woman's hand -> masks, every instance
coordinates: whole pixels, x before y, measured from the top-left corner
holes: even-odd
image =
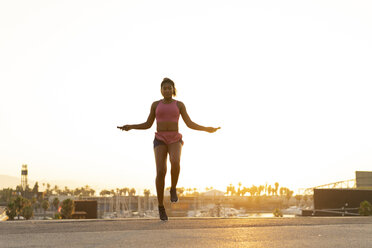
[[[116,127],[124,131],[128,131],[132,129],[131,126],[132,125],[125,125],[121,127],[117,126],[119,127]]]
[[[222,127],[215,128],[213,127],[206,127],[206,130],[205,131],[210,133],[214,133],[215,132]]]

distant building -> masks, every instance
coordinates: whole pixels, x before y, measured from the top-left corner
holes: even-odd
[[[356,187],[359,188],[372,188],[372,171],[356,171]]]
[[[214,189],[201,193],[202,196],[211,197],[224,196],[225,194],[225,192],[219,190]]]

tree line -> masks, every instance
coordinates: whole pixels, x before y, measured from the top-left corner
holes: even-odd
[[[34,215],[35,209],[42,208],[44,211],[44,219],[46,219],[46,212],[50,207],[50,202],[44,198],[39,202],[36,198],[28,199],[19,195],[18,196],[11,198],[7,205],[6,209],[6,213],[10,221],[15,219],[16,216],[19,220],[21,216],[27,220],[31,219]],[[61,202],[60,202],[58,198],[53,198],[52,204],[55,210],[54,217],[56,219],[68,219],[72,217],[73,210],[74,206],[73,200],[68,198]]]
[[[56,185],[53,187],[48,183],[44,183],[42,184],[44,191],[39,192],[39,185],[37,181],[32,189],[27,186],[24,190],[20,185],[15,188],[17,189],[7,188],[0,191],[0,202],[7,203],[7,214],[10,219],[22,216],[27,219],[32,218],[36,210],[44,209],[44,219],[47,210],[52,206],[54,206],[54,218],[71,218],[73,207],[73,200],[68,198],[62,202],[59,201],[58,197],[54,197],[53,201],[49,202],[50,196],[68,196],[80,198],[85,197],[91,197],[95,196],[96,191],[88,185],[71,189],[66,186],[61,188]],[[227,196],[245,196],[249,195],[254,197],[258,197],[263,195],[270,196],[278,196],[285,197],[289,200],[293,195],[293,191],[286,187],[279,187],[279,183],[277,182],[272,185],[268,184],[248,187],[243,186],[239,181],[237,188],[232,184],[228,185],[224,194]],[[124,187],[124,188],[109,189],[104,189],[100,191],[99,195],[103,197],[118,196],[134,196],[137,192],[135,188]],[[187,188],[181,187],[177,189],[179,196],[199,196],[200,194],[197,190],[197,188]],[[307,201],[308,196],[295,195],[297,202],[303,200]],[[145,189],[143,193],[145,197],[149,197],[151,193],[149,189]],[[206,187],[205,191],[213,190],[213,187]],[[166,190],[170,190],[169,186]]]
[[[4,202],[8,202],[11,196],[17,192],[25,192],[28,196],[30,193],[36,196],[38,193],[42,193],[42,198],[47,198],[53,195],[70,196],[79,198],[86,197],[91,197],[95,196],[96,191],[88,185],[71,189],[66,186],[62,188],[56,185],[53,187],[48,183],[43,183],[44,191],[40,192],[38,183],[37,181],[32,189],[27,186],[24,191],[21,186],[17,186],[15,190],[9,188],[1,190],[0,201]],[[245,195],[255,196],[267,195],[268,196],[284,196],[290,198],[293,196],[294,192],[286,187],[279,187],[279,183],[275,182],[273,186],[268,184],[248,187],[242,186],[242,183],[238,182],[238,188],[231,184],[226,187],[225,196],[247,196]],[[100,190],[99,196],[134,196],[137,192],[135,188],[123,187],[125,188],[107,189]],[[179,187],[176,192],[181,196],[198,196],[201,194],[197,190],[197,188],[189,188]],[[144,196],[149,196],[151,192],[148,188],[143,191]],[[212,187],[205,187],[206,191],[214,189]],[[170,187],[164,189],[169,191]]]
[[[264,184],[266,185],[258,185],[260,186],[253,185],[250,187],[242,187],[242,183],[240,181],[238,184],[238,188],[236,188],[231,183],[226,189],[226,195],[235,196],[245,196],[246,194],[250,194],[250,196],[259,196],[263,195],[272,196],[285,196],[289,198],[293,196],[294,193],[295,192],[286,187],[279,187],[279,183],[275,181],[274,185]]]

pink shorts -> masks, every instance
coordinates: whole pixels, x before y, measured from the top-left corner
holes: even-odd
[[[182,146],[184,142],[182,140],[182,134],[172,131],[174,132],[157,132],[155,133],[154,146],[155,147],[158,145],[165,145],[172,144],[177,142],[181,142]]]

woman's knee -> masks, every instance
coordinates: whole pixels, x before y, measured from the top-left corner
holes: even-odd
[[[165,178],[166,172],[166,168],[158,168],[157,171],[157,178]]]
[[[179,169],[180,167],[180,160],[179,159],[177,160],[172,160],[170,161],[171,165],[171,169]]]

